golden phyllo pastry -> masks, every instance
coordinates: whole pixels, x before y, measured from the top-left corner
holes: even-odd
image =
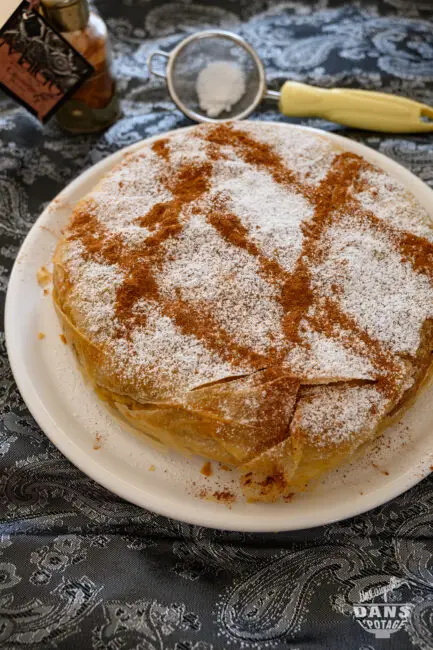
[[[420,387],[429,373],[433,340],[433,234],[427,215],[411,194],[388,175],[359,156],[339,148],[325,137],[303,129],[245,123],[193,127],[130,152],[76,207],[54,256],[54,301],[68,340],[72,342],[82,369],[100,395],[126,422],[153,440],[184,453],[198,454],[240,468],[245,495],[250,499],[270,501],[298,490],[350,456],[359,446],[378,435]]]

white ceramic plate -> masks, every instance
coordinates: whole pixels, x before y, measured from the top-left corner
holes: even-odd
[[[247,504],[239,496],[232,506],[198,497],[201,490],[208,494],[226,489],[239,494],[237,473],[220,470],[213,462],[214,474],[209,478],[200,475],[203,458],[186,459],[175,453],[159,452],[137,436],[123,429],[83,382],[70,349],[60,341],[61,330],[49,296],[44,296],[36,280],[36,271],[43,265],[49,266],[60,230],[66,223],[74,205],[127,152],[139,145],[135,145],[110,156],[82,174],[59,195],[38,219],[25,240],[12,271],[6,302],[6,336],[9,358],[16,381],[27,406],[42,429],[59,450],[78,467],[100,484],[129,501],[167,516],[193,523],[217,528],[246,531],[275,531],[300,529],[321,525],[362,513],[395,497],[425,477],[433,464],[432,386],[422,391],[414,407],[359,459],[331,473],[313,491],[298,495],[289,503],[267,504]],[[433,191],[407,170],[384,156],[362,145],[333,134],[327,134],[331,140],[377,164],[392,174],[409,188],[433,217]],[[278,124],[284,138],[290,125]],[[47,335],[42,341],[37,338],[39,331]]]

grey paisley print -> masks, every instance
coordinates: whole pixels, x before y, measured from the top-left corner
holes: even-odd
[[[52,446],[30,416],[13,381],[6,354],[4,336],[0,332],[0,648],[7,650],[85,649],[95,650],[214,650],[232,649],[353,650],[433,648],[433,480],[427,479],[396,500],[362,516],[322,528],[293,533],[257,535],[214,531],[172,521],[125,503],[83,475]],[[250,41],[263,59],[271,88],[277,88],[287,77],[329,87],[338,85],[394,92],[433,104],[433,3],[427,0],[375,0],[350,4],[332,0],[271,2],[263,0],[175,0],[95,0],[94,7],[105,16],[112,36],[123,111],[121,119],[102,135],[71,136],[62,132],[54,120],[43,127],[7,97],[0,97],[0,287],[2,315],[8,275],[23,238],[44,207],[71,179],[107,155],[142,138],[189,123],[170,102],[164,84],[149,75],[144,61],[154,47],[169,48],[192,31],[212,27],[235,30]],[[383,135],[348,130],[316,119],[300,122],[339,132],[365,143],[404,164],[433,188],[433,135]],[[410,606],[410,617],[403,627],[394,616],[395,629],[380,635],[355,616],[353,610],[371,602]],[[252,119],[284,120],[270,105],[263,104]]]

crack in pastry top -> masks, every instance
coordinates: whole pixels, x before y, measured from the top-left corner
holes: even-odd
[[[109,342],[111,361],[129,381],[148,373],[158,386],[160,396],[174,396],[225,377],[245,375],[270,366],[280,366],[284,372],[310,384],[350,380],[377,381],[375,388],[388,400],[402,380],[402,360],[417,354],[422,324],[433,315],[432,267],[433,247],[427,215],[398,183],[357,155],[336,149],[325,138],[296,129],[287,137],[274,127],[242,123],[238,125],[201,126],[169,136],[130,154],[77,206],[66,234],[68,240],[62,262],[71,282],[70,300],[87,336],[97,345]]]

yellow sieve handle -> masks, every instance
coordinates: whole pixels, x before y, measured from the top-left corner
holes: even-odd
[[[292,81],[288,81],[282,86],[279,103],[280,111],[287,116],[322,118],[351,127],[372,130],[397,133],[412,132],[426,132],[433,131],[433,108],[421,103],[401,97],[389,94],[377,92],[342,88],[324,89]]]

